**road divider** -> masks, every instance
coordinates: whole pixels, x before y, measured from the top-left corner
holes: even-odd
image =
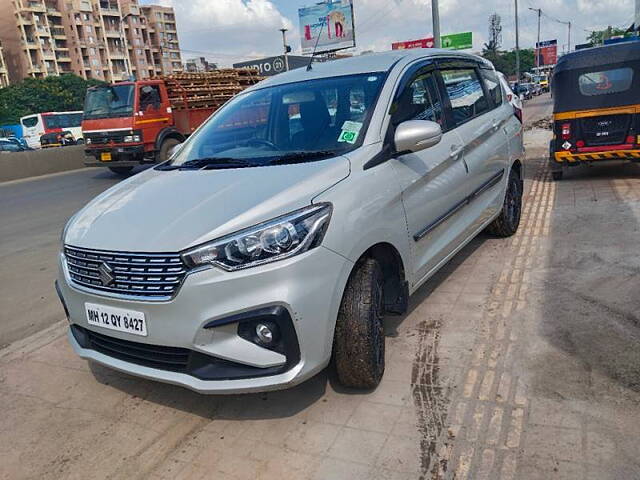
[[[79,169],[84,166],[84,146],[72,146],[70,147],[62,147],[22,152],[6,153],[0,154],[0,182],[4,182],[14,180]]]

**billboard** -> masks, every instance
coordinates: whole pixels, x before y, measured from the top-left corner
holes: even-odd
[[[469,49],[473,47],[473,39],[472,32],[465,32],[441,36],[441,44],[443,49],[458,50]],[[397,42],[392,44],[392,49],[397,50],[419,48],[433,48],[435,44],[433,37],[426,37],[428,38],[403,42]]]
[[[257,68],[259,71],[261,76],[273,76],[285,71],[286,69],[285,57],[283,55],[277,56],[237,63],[233,64],[233,68]],[[289,55],[288,57],[289,69],[292,70],[305,67],[309,64],[310,58],[302,56]],[[325,61],[325,58],[314,57],[313,62],[315,63]]]
[[[312,6],[300,8],[298,12],[300,24],[302,54],[309,54],[313,52],[317,42],[316,53],[324,53],[342,49],[355,47],[355,36],[352,0],[328,0]]]
[[[538,59],[537,66],[551,66],[556,64],[558,56],[557,53],[557,40],[546,41],[540,42],[536,44],[536,55]]]
[[[471,49],[473,46],[473,37],[472,32],[463,32],[449,35],[445,35],[441,37],[441,44],[444,49],[458,50]]]

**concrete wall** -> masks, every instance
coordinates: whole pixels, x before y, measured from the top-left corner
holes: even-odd
[[[61,147],[39,150],[23,152],[7,153],[0,153],[0,182],[8,181],[77,169],[84,167],[84,146],[73,146],[71,147]]]

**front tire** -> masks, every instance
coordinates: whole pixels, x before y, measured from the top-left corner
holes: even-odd
[[[165,162],[169,157],[171,150],[177,145],[181,143],[180,141],[174,138],[168,138],[163,141],[159,152],[157,158],[158,163]]]
[[[334,358],[335,366],[340,383],[347,387],[362,389],[375,388],[381,381],[385,367],[385,341],[382,317],[383,309],[383,274],[379,263],[374,259],[365,259],[356,266],[347,284],[338,315],[334,339]]]
[[[488,233],[496,236],[505,238],[514,235],[517,231],[520,223],[522,207],[522,182],[517,173],[512,169],[509,175],[508,183],[502,210],[497,218],[491,223],[487,229]]]

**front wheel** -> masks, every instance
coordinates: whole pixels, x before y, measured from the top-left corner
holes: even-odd
[[[133,169],[132,165],[128,167],[108,167],[110,171],[111,171],[116,174],[123,176],[129,174]]]
[[[382,318],[383,306],[383,274],[379,263],[373,259],[365,259],[356,266],[347,284],[339,311],[335,331],[333,355],[338,378],[342,385],[353,388],[368,389],[376,387],[381,381],[385,367],[385,341]]]
[[[174,138],[167,138],[162,142],[157,158],[158,163],[162,163],[169,159],[172,151],[175,146],[180,144],[181,142]]]
[[[517,173],[512,169],[509,176],[506,194],[502,209],[497,218],[491,223],[487,229],[488,233],[500,237],[509,237],[513,235],[517,232],[520,223],[522,206],[522,182]]]

